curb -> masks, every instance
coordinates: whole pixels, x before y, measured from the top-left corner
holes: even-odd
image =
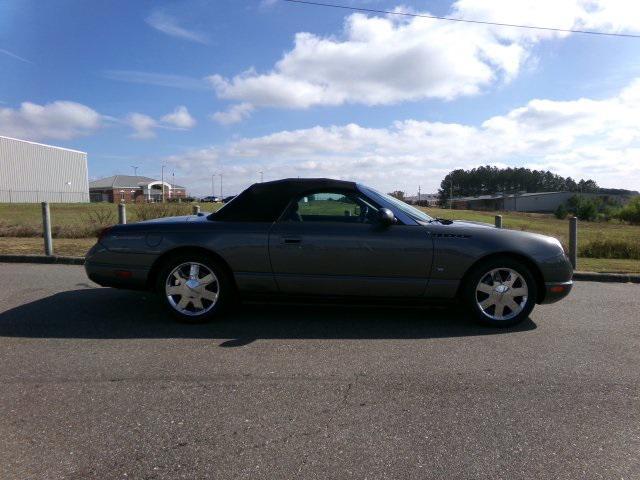
[[[0,262],[11,263],[26,263],[49,264],[83,265],[85,262],[85,257],[59,256],[29,255],[0,255]]]
[[[607,282],[630,283],[640,283],[640,274],[627,274],[609,273],[587,272],[576,271],[573,275],[574,280],[592,281],[599,282]]]
[[[27,255],[0,255],[0,262],[9,263],[26,263],[49,264],[84,265],[85,261],[85,257],[59,256]],[[631,283],[640,283],[640,274],[599,273],[593,272],[575,271],[573,275],[573,280],[600,282]]]

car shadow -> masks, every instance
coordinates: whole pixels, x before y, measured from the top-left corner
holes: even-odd
[[[205,338],[222,340],[221,347],[235,347],[248,344],[257,339],[418,339],[500,334],[536,329],[536,324],[529,319],[514,327],[502,329],[486,327],[475,323],[463,311],[450,307],[411,307],[342,305],[322,306],[267,304],[247,304],[239,305],[219,320],[203,325],[186,325],[177,323],[164,310],[153,294],[103,288],[89,288],[63,292],[10,309],[0,314],[0,337],[47,338],[118,339],[135,338]]]

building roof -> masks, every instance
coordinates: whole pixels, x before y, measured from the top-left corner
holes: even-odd
[[[2,138],[14,141],[45,147],[77,153],[80,153],[85,155],[88,153],[81,151],[67,148],[51,145],[25,140],[15,138],[6,136],[0,135],[0,138]]]
[[[152,182],[157,182],[161,181],[149,177],[143,176],[117,175],[104,178],[89,182],[89,188],[92,189],[127,188],[139,188]],[[172,185],[168,182],[165,182],[171,185],[172,188],[184,189],[185,187],[178,185]]]
[[[310,179],[287,179],[253,184],[211,216],[214,220],[225,221],[268,222],[275,221],[285,208],[292,197],[302,195],[323,189],[346,191],[356,191],[356,184],[352,182],[322,178],[312,178]]]
[[[575,194],[579,192],[559,191],[554,191],[552,192],[531,192],[515,194],[511,193],[507,194],[499,194],[485,195],[462,197],[454,197],[453,201],[459,201],[490,200],[494,200],[498,199],[518,197],[519,198],[524,197],[541,196],[545,195],[562,194]]]

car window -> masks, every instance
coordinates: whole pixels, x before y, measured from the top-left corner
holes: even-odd
[[[309,222],[331,222],[354,223],[371,223],[376,216],[377,209],[361,198],[347,194],[338,192],[318,192],[316,193],[308,194],[301,197],[291,205],[284,219],[286,221]]]

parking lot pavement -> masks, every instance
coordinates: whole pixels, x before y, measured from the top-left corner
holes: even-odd
[[[0,264],[0,479],[172,478],[371,478],[493,478],[625,478],[640,478],[640,313],[640,285],[578,282],[568,300],[536,308],[530,320],[508,331],[478,327],[461,313],[442,308],[323,307],[248,305],[215,324],[192,326],[173,324],[150,295],[99,288],[87,280],[80,266]]]

